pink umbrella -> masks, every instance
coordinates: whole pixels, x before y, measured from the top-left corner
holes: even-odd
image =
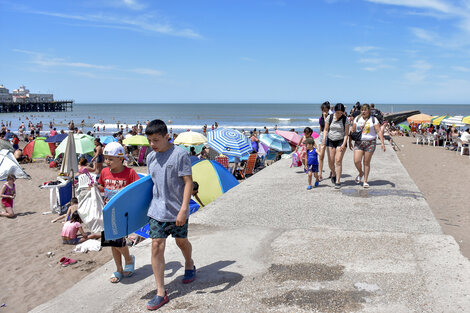
[[[276,130],[275,133],[290,142],[296,144],[294,145],[298,145],[302,137],[296,133],[291,131],[288,131]]]

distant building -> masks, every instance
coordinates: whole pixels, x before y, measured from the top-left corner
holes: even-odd
[[[53,94],[40,94],[30,93],[29,89],[28,89],[23,85],[17,89],[13,90],[12,97],[13,98],[13,102],[18,103],[42,102],[49,102],[54,101],[53,96]]]
[[[2,85],[0,85],[0,103],[9,103],[13,102],[13,98],[11,94],[10,95],[9,90]]]

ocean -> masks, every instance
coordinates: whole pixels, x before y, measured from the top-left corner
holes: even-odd
[[[42,121],[45,125],[44,130],[48,130],[47,126],[51,120],[58,129],[65,129],[69,121],[73,121],[78,128],[82,120],[84,121],[84,131],[92,130],[95,125],[99,124],[102,132],[102,124],[106,125],[106,133],[114,133],[117,129],[117,123],[132,125],[138,122],[143,123],[148,120],[157,119],[162,119],[176,132],[189,129],[194,130],[200,130],[205,123],[210,128],[216,121],[220,127],[227,127],[246,130],[261,129],[265,126],[271,129],[276,125],[280,129],[292,129],[301,130],[307,126],[318,128],[318,119],[321,113],[320,104],[291,104],[267,103],[263,104],[255,103],[204,103],[190,104],[186,103],[176,104],[153,104],[131,103],[127,104],[75,103],[72,112],[50,112],[8,113],[0,114],[0,121],[12,121],[12,130],[16,131],[21,122],[27,122],[26,118],[36,123]],[[423,113],[434,115],[470,115],[470,105],[436,104],[376,104],[376,108],[384,112],[396,112],[412,110],[419,110]],[[348,112],[354,104],[346,104]],[[98,123],[102,119],[104,123]]]

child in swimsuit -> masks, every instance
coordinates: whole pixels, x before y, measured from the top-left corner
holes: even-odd
[[[1,202],[3,209],[4,207],[5,212],[0,212],[0,216],[2,216],[12,218],[16,215],[15,214],[13,210],[13,200],[16,196],[16,192],[15,183],[14,183],[16,179],[15,175],[11,174],[10,173],[7,177],[7,181],[3,186],[0,193],[1,197]]]
[[[87,235],[83,230],[81,223],[82,221],[77,211],[74,211],[69,222],[68,220],[64,225],[62,229],[61,235],[62,237],[62,243],[65,244],[71,244],[75,245],[79,243],[88,240]],[[77,238],[77,234],[79,230],[82,235],[82,238]]]

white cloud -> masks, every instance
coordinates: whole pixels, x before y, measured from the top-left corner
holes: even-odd
[[[469,67],[457,66],[452,66],[452,69],[455,71],[466,72],[470,72],[470,68]]]
[[[425,41],[433,42],[437,40],[437,35],[434,33],[421,28],[413,27],[412,26],[411,31],[416,37]]]
[[[162,76],[164,72],[152,69],[144,68],[136,68],[129,71],[134,72],[140,74],[154,76]]]
[[[372,46],[358,46],[353,48],[354,51],[360,53],[365,53],[370,51],[379,49],[378,47]]]
[[[365,1],[383,4],[402,6],[417,8],[429,9],[436,10],[440,12],[447,13],[453,11],[453,7],[449,5],[444,1],[436,0],[367,0]]]
[[[136,0],[122,0],[123,5],[133,10],[141,10],[145,8],[146,6],[141,3],[140,3]]]
[[[432,67],[432,65],[427,62],[423,60],[417,60],[410,66],[415,70],[405,73],[405,76],[404,74],[406,80],[411,83],[419,83],[424,81],[428,76],[428,72]]]
[[[369,66],[362,68],[363,70],[368,71],[376,71],[380,69],[387,69],[395,67],[391,65],[388,63],[393,62],[397,60],[392,58],[387,59],[379,58],[363,58],[358,60],[358,63],[369,64]]]
[[[426,71],[431,69],[432,67],[432,65],[423,60],[418,60],[411,66],[414,68],[422,71]]]

